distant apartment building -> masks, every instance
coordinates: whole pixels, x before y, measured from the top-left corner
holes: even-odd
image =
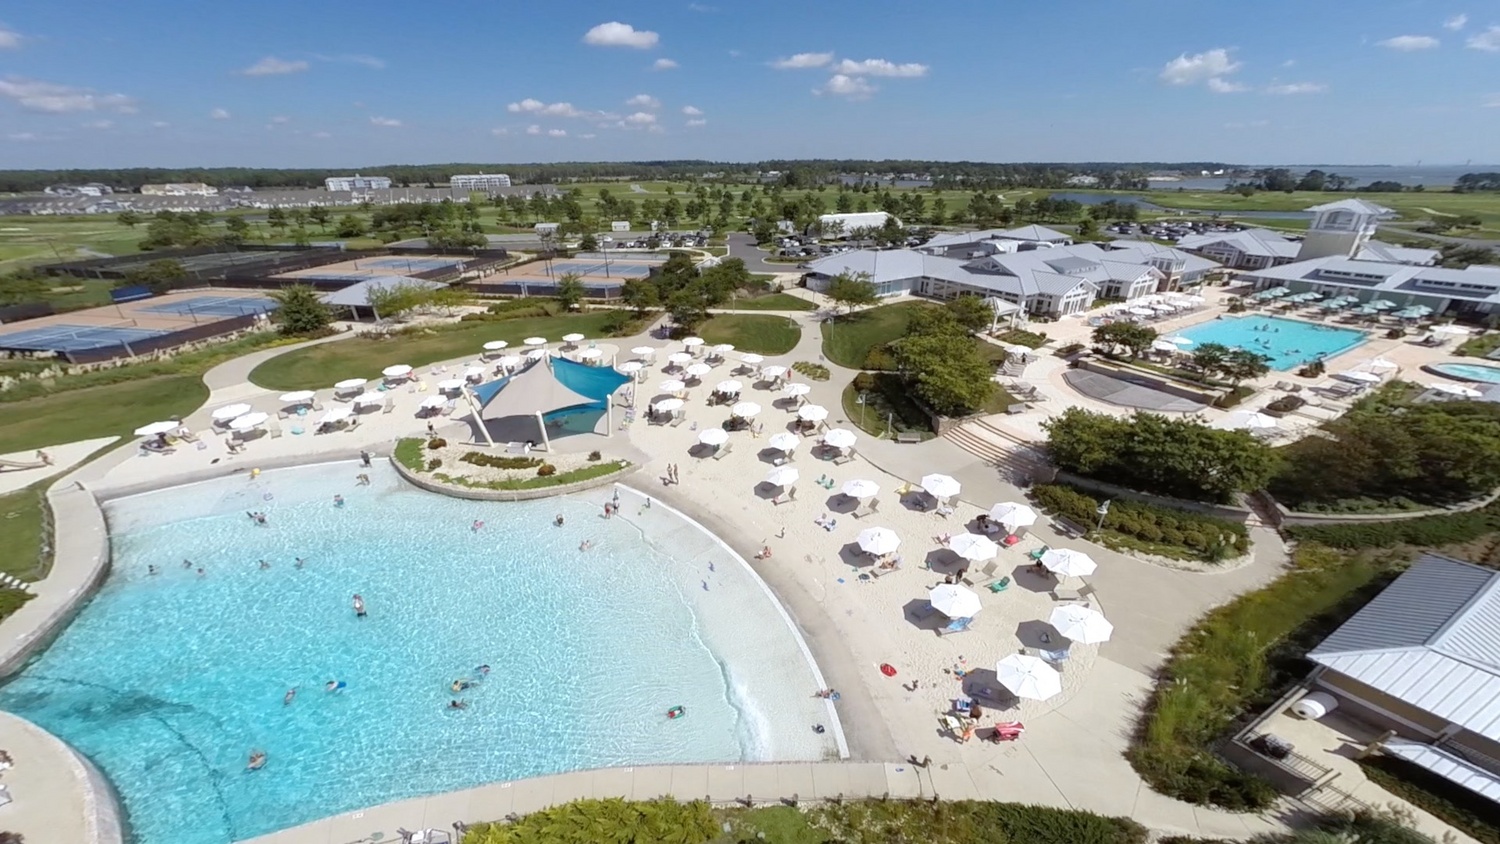
[[[163,184],[146,184],[141,186],[140,191],[141,195],[156,196],[215,196],[218,192],[217,188],[208,185],[204,183],[165,183]]]
[[[329,177],[325,179],[325,189],[330,192],[345,192],[369,190],[387,190],[391,188],[392,182],[390,178],[378,176],[369,177],[356,174],[352,176],[336,177]]]
[[[454,191],[491,191],[501,188],[508,188],[512,186],[511,178],[506,174],[475,174],[473,175],[453,175],[450,180],[450,188]]]
[[[64,184],[49,186],[44,189],[44,193],[49,195],[74,197],[81,196],[97,197],[112,194],[113,190],[111,186],[100,183],[89,183],[80,185],[68,185]]]

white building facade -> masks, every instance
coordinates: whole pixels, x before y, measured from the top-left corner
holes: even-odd
[[[325,189],[330,192],[347,192],[367,190],[387,190],[391,188],[392,182],[390,178],[380,176],[368,177],[356,174],[352,176],[338,177],[330,177],[325,179]]]
[[[512,184],[511,178],[506,174],[472,174],[470,175],[455,175],[450,178],[450,188],[455,191],[490,191],[500,188],[509,188]]]

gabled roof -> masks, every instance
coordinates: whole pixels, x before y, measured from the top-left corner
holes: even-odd
[[[1070,236],[1052,229],[1038,225],[1029,225],[1001,231],[997,236],[1004,239],[1044,242],[1058,242],[1070,240]]]
[[[1034,292],[1048,295],[1061,296],[1071,292],[1081,285],[1086,285],[1097,290],[1097,285],[1090,281],[1076,276],[1040,271],[1033,271],[1030,277],[1031,284],[1034,288]]]
[[[956,232],[936,235],[921,246],[922,249],[935,248],[944,248],[969,244],[1001,238],[1005,231],[1001,229],[989,229],[970,232]]]
[[[1295,257],[1300,249],[1300,245],[1271,230],[1250,228],[1237,232],[1226,232],[1187,236],[1178,241],[1178,248],[1185,250],[1201,250],[1206,247],[1222,243],[1237,249],[1244,254],[1268,257]]]
[[[1490,739],[1500,741],[1500,572],[1439,555],[1426,554],[1308,655],[1314,662]]]
[[[1072,274],[1077,274],[1100,267],[1098,261],[1075,255],[1065,254],[1059,257],[1044,260],[1045,263],[1059,273]]]
[[[1356,255],[1357,260],[1370,261],[1381,261],[1414,265],[1430,265],[1436,262],[1441,253],[1437,250],[1402,247],[1395,246],[1372,240],[1365,243]]]
[[[1391,209],[1359,199],[1350,198],[1314,206],[1304,210],[1311,212],[1317,212],[1335,210],[1341,210],[1363,215],[1386,216],[1396,213]]]

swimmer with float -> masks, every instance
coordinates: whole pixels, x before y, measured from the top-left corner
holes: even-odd
[[[686,716],[685,706],[679,704],[667,710],[666,716],[670,720],[675,720]]]
[[[267,755],[264,751],[254,750],[250,753],[246,768],[249,771],[256,771],[261,769],[265,764],[267,760]]]

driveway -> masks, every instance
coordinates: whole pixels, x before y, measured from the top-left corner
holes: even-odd
[[[764,260],[768,253],[756,248],[754,237],[745,233],[732,233],[727,236],[728,256],[742,258],[751,273],[802,273],[795,263],[769,263]]]

